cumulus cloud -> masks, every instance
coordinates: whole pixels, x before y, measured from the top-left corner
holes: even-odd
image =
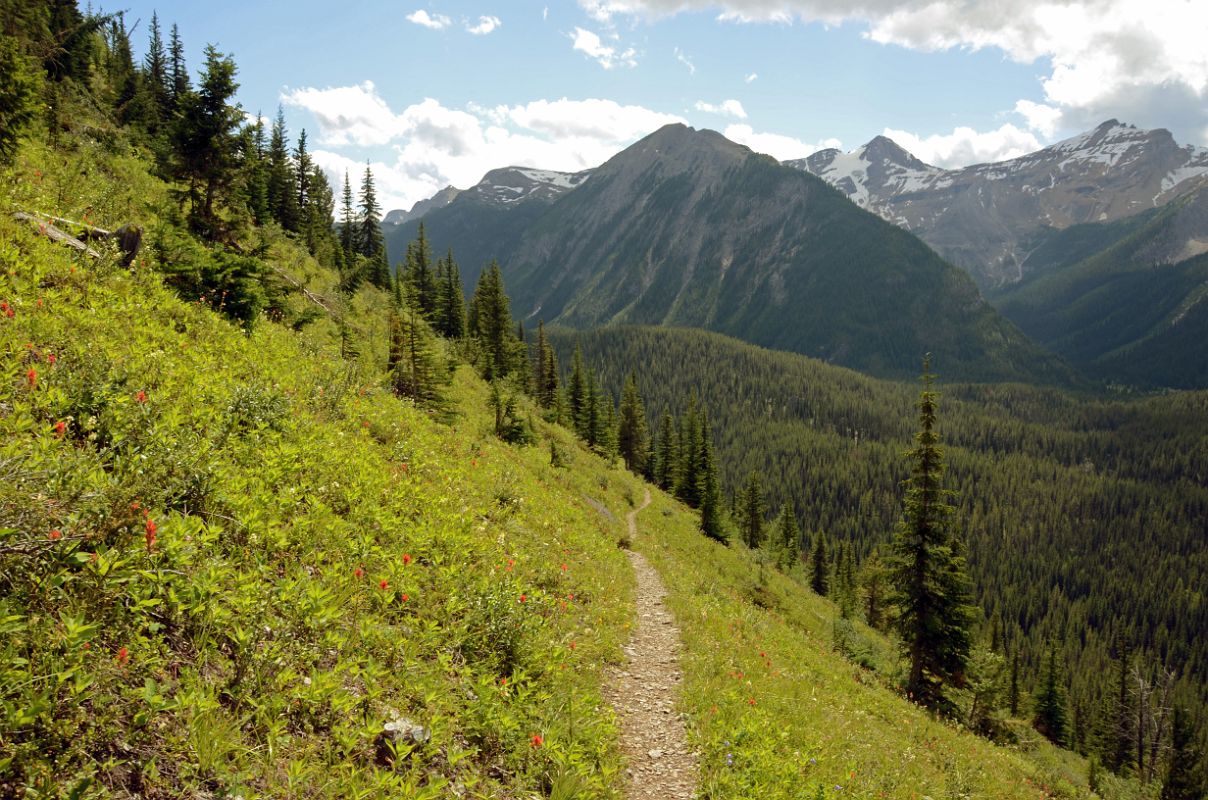
[[[1028,127],[1037,132],[1043,137],[1052,139],[1061,123],[1062,111],[1055,107],[1026,100],[1019,100],[1016,104],[1014,110],[1026,120]]]
[[[407,208],[449,184],[465,188],[477,182],[488,170],[508,165],[575,171],[598,165],[635,140],[668,123],[685,121],[680,117],[603,99],[542,99],[519,105],[447,107],[431,97],[395,112],[379,94],[372,81],[353,86],[322,89],[306,88],[288,91],[281,96],[284,104],[311,112],[318,123],[319,145],[312,153],[317,164],[327,171],[335,186],[341,185],[346,168],[353,177],[363,174],[365,162],[352,157],[346,150],[357,147],[380,148],[386,144],[393,152],[393,160],[376,157],[371,164],[384,209]]]
[[[622,50],[604,44],[598,34],[580,27],[576,26],[573,34],[569,34],[573,44],[573,49],[582,52],[595,60],[606,69],[612,69],[619,66],[630,67],[636,66],[636,52],[632,47]]]
[[[449,27],[452,23],[452,19],[447,16],[440,14],[434,14],[430,15],[426,10],[419,9],[404,17],[409,21],[420,26],[435,30],[440,30]]]
[[[466,31],[475,35],[485,35],[489,34],[501,26],[501,21],[498,17],[492,16],[480,16],[477,23],[472,25],[467,24]]]
[[[958,127],[950,134],[940,134],[920,136],[910,132],[886,128],[883,133],[926,163],[946,168],[962,167],[972,164],[994,162],[1014,158],[1039,149],[1043,146],[1034,134],[1010,124],[1005,124],[996,130],[980,132],[968,127]]]
[[[759,77],[757,73],[752,72],[745,76],[744,81],[749,84],[755,81]]]
[[[1019,63],[1041,62],[1046,73],[1039,78],[1045,106],[1059,110],[1060,117],[1028,115],[1029,110],[1017,109],[1037,131],[1081,129],[1113,115],[1144,126],[1168,126],[1181,136],[1203,142],[1208,113],[1208,18],[1201,3],[1190,0],[1017,0],[1008,4],[997,0],[578,0],[582,9],[604,23],[618,16],[653,18],[691,11],[711,11],[728,20],[746,22],[801,20],[835,24],[850,22],[866,25],[865,35],[873,41],[924,51],[995,48]]]
[[[703,101],[697,101],[695,104],[695,109],[702,112],[726,116],[731,116],[740,119],[747,119],[747,114],[740,101],[733,99],[727,99],[718,104],[714,104]]]
[[[803,158],[821,149],[842,147],[841,142],[837,139],[830,138],[817,143],[810,143],[785,135],[763,132],[756,132],[749,124],[730,124],[723,132],[726,138],[744,145],[757,152],[766,154],[780,160]]]

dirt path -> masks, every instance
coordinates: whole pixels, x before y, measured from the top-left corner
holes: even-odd
[[[666,591],[655,569],[638,553],[630,550],[629,555],[637,580],[636,600],[638,625],[625,649],[628,662],[612,672],[605,691],[620,720],[622,748],[628,763],[626,797],[630,800],[641,798],[671,798],[689,800],[695,795],[697,772],[695,756],[689,748],[683,722],[675,709],[676,694],[683,677],[678,665],[679,631],[663,602]],[[627,515],[630,540],[636,539],[636,515],[652,501],[648,489],[642,505]]]

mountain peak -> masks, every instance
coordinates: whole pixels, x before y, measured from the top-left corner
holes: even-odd
[[[872,162],[881,161],[916,170],[926,170],[930,167],[893,140],[883,135],[877,135],[866,144],[860,151],[866,160]]]

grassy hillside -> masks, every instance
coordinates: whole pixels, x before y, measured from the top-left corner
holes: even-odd
[[[452,377],[450,416],[422,411],[384,391],[377,320],[388,300],[373,289],[346,299],[324,295],[352,331],[354,357],[334,318],[300,293],[269,285],[275,318],[240,327],[206,299],[182,300],[163,280],[211,258],[171,237],[160,186],[131,159],[85,146],[55,153],[30,146],[2,201],[110,225],[134,219],[160,235],[132,268],[76,257],[22,222],[0,221],[0,352],[0,795],[23,797],[618,797],[618,730],[599,693],[605,664],[618,662],[632,616],[630,572],[618,548],[624,513],[642,492],[640,481],[581,449],[561,429],[536,421],[541,445],[513,448],[493,437],[487,387],[464,366]],[[688,677],[682,707],[703,760],[701,788],[704,797],[1080,796],[1081,766],[1029,737],[1015,750],[1002,749],[927,716],[886,688],[897,673],[891,644],[858,626],[854,633],[878,676],[832,653],[837,610],[788,578],[760,569],[745,551],[719,548],[696,533],[694,515],[658,492],[636,543],[663,572],[685,640]],[[267,264],[325,293],[336,279],[272,229],[258,232]],[[565,465],[551,466],[549,438]]]

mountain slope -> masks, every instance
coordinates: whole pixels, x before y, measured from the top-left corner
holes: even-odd
[[[419,208],[429,201],[423,201],[397,224],[383,227],[390,263],[395,264],[404,259],[407,243],[416,239],[419,223],[423,220],[426,235],[438,256],[454,246],[464,285],[472,288],[483,266],[492,259],[510,252],[518,238],[532,221],[560,196],[585,182],[592,172],[569,173],[521,167],[508,167],[489,171],[479,183],[467,190],[445,190],[434,198],[449,198],[445,201]]]
[[[1160,206],[1190,192],[1208,180],[1208,149],[1178,145],[1166,129],[1140,130],[1110,119],[1091,131],[1013,160],[946,171],[924,164],[883,136],[847,155],[833,148],[787,163],[825,178],[860,205],[915,233],[947,259],[969,271],[982,287],[990,288],[1019,281],[1035,268],[1028,256],[1054,232],[1076,224],[1117,220]]]
[[[940,259],[913,236],[855,208],[822,181],[730,142],[717,133],[670,125],[635,144],[595,170],[589,182],[562,197],[541,214],[500,258],[517,315],[580,327],[619,323],[693,326],[719,331],[770,347],[798,352],[882,375],[912,375],[924,351],[942,355],[952,374],[972,379],[1026,378],[1043,381],[1061,380],[1069,374],[987,305],[968,276]]]
[[[1116,223],[1079,226],[1066,231],[1041,275],[995,294],[995,305],[1033,337],[1088,372],[1104,379],[1140,385],[1185,388],[1208,388],[1208,353],[1202,345],[1208,338],[1208,197],[1207,187],[1168,204],[1163,209]]]

